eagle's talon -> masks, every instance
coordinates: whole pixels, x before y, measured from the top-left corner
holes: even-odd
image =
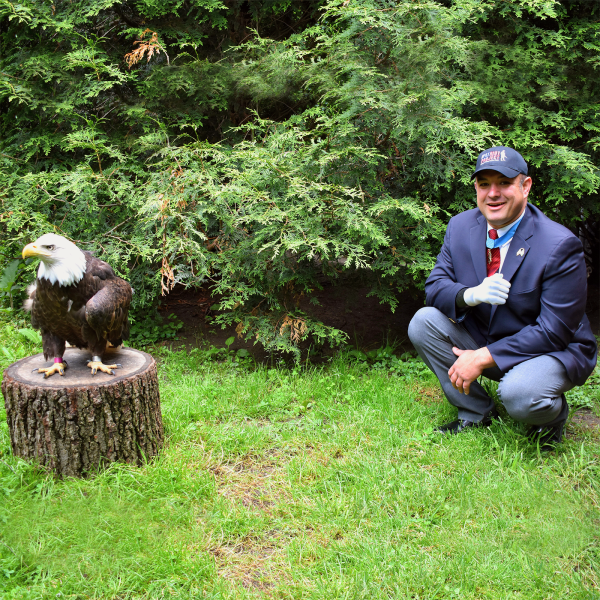
[[[66,362],[62,363],[56,363],[52,366],[47,368],[41,368],[33,369],[32,373],[36,371],[39,373],[43,373],[45,379],[56,373],[60,373],[58,374],[64,377],[66,365],[67,367]]]
[[[122,365],[114,364],[110,365],[106,365],[98,360],[92,360],[87,363],[87,367],[91,368],[91,374],[94,375],[96,374],[98,370],[107,374],[114,375],[116,374],[111,369],[117,368]]]

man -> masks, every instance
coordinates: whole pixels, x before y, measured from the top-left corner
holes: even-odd
[[[597,347],[585,310],[587,286],[586,270],[581,242],[570,231],[546,217],[539,209],[527,202],[532,183],[525,160],[515,149],[495,146],[479,154],[474,175],[478,207],[453,217],[448,224],[443,246],[425,286],[427,307],[418,311],[409,325],[409,337],[423,360],[438,378],[448,401],[458,408],[458,419],[437,429],[443,433],[459,433],[473,427],[488,426],[497,414],[493,401],[477,380],[482,375],[499,382],[498,395],[510,416],[529,425],[528,435],[545,446],[560,442],[569,409],[564,394],[576,385],[583,384],[596,365]]]

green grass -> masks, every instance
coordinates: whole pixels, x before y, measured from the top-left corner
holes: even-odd
[[[391,372],[340,358],[328,366],[294,370],[211,362],[201,350],[188,353],[159,349],[162,408],[167,438],[161,457],[140,469],[118,464],[92,479],[59,481],[12,456],[4,416],[0,433],[0,598],[4,599],[278,598],[301,599],[600,599],[599,500],[599,435],[571,425],[568,439],[556,451],[543,453],[526,441],[523,428],[508,419],[489,428],[442,440],[432,432],[433,426],[455,417],[430,376],[415,362]],[[10,326],[0,324],[0,359],[5,362],[40,350]]]

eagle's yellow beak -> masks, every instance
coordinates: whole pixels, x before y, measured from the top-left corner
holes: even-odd
[[[51,255],[44,251],[39,248],[33,243],[31,243],[24,247],[22,254],[23,259],[30,257],[48,257]]]

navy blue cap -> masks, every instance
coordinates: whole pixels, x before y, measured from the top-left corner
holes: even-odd
[[[476,169],[471,178],[472,180],[478,172],[485,170],[493,170],[511,178],[515,177],[520,173],[528,175],[528,165],[519,152],[510,147],[496,146],[483,151],[479,154],[476,165]]]

